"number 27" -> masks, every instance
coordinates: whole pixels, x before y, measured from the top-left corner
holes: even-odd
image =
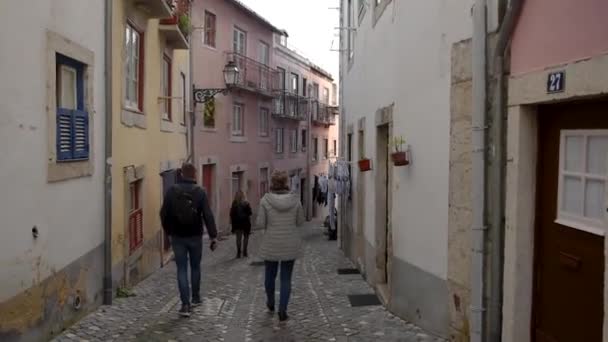
[[[557,91],[561,90],[562,86],[562,74],[560,73],[556,73],[558,74],[554,74],[550,75],[550,91]]]

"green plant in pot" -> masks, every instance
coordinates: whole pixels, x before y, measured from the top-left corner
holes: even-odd
[[[398,136],[393,138],[391,145],[394,147],[395,151],[391,154],[391,158],[395,166],[404,166],[409,164],[407,153],[403,148],[405,144],[405,140],[402,136]]]
[[[190,34],[191,30],[191,24],[189,16],[185,14],[181,14],[179,17],[178,26],[180,30],[186,37]]]

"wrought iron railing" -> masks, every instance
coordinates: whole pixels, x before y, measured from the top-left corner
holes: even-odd
[[[270,67],[241,54],[233,52],[228,52],[227,57],[228,61],[234,62],[239,70],[239,74],[235,86],[261,93],[271,95],[272,91],[278,87],[278,75],[276,71]]]
[[[160,24],[163,25],[177,25],[183,36],[187,38],[191,30],[190,25],[190,20],[188,8],[188,2],[184,0],[166,0],[166,2],[173,14],[170,18],[161,19]]]
[[[318,100],[312,100],[311,105],[311,111],[312,119],[313,123],[320,125],[334,125],[336,121],[335,116],[335,107],[330,106]]]
[[[274,100],[273,116],[277,117],[286,118],[303,121],[307,119],[310,114],[310,99],[302,96],[285,91],[280,91],[276,93]]]

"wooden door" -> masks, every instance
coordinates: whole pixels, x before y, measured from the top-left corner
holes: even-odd
[[[209,202],[210,206],[213,210],[215,201],[214,200],[214,169],[215,165],[211,164],[203,165],[202,180],[202,185],[206,192]]]
[[[605,211],[605,200],[608,146],[608,102],[574,104],[539,107],[539,132],[538,167],[535,249],[535,270],[532,336],[535,342],[602,342],[604,277],[604,233],[606,228]]]

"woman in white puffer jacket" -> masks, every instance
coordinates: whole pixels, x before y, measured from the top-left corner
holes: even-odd
[[[288,177],[287,172],[276,172],[272,173],[270,192],[262,198],[257,218],[257,226],[265,230],[260,249],[260,257],[265,261],[265,286],[267,297],[267,307],[273,313],[275,309],[275,285],[277,273],[280,267],[280,295],[278,316],[280,321],[288,320],[287,309],[290,296],[292,276],[295,260],[301,255],[303,242],[298,228],[304,223],[304,212],[298,196],[289,192]]]

